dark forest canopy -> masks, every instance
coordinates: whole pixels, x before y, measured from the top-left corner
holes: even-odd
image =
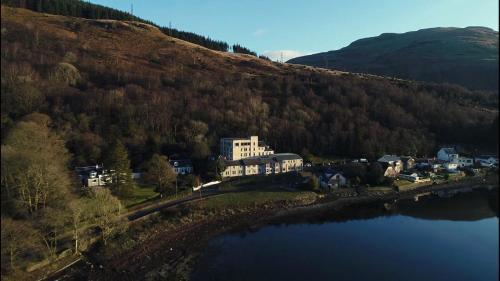
[[[258,135],[278,152],[301,152],[305,149],[316,155],[374,158],[386,153],[424,155],[434,155],[439,145],[458,144],[474,149],[495,150],[498,142],[498,96],[487,92],[473,91],[454,85],[423,83],[341,73],[271,62],[248,56],[236,56],[230,53],[217,53],[169,39],[156,30],[140,30],[124,26],[106,29],[91,21],[62,17],[35,17],[33,12],[2,7],[2,138],[19,119],[35,111],[49,115],[53,121],[53,128],[65,141],[74,165],[101,163],[106,157],[113,142],[119,140],[127,147],[132,165],[136,169],[155,153],[170,155],[183,153],[196,159],[205,159],[208,155],[218,153],[219,138]]]
[[[256,56],[258,55],[254,52],[238,44],[234,44],[232,47],[233,52],[236,53],[240,53],[247,54],[251,55]]]

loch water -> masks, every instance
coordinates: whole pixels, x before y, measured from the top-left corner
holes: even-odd
[[[276,221],[257,229],[241,230],[220,236],[212,240],[198,259],[190,280],[274,280],[334,280],[338,281],[381,280],[391,281],[412,280],[478,280],[485,281],[499,279],[498,191],[476,191],[449,198],[426,198],[417,202],[400,200],[388,211],[382,203],[347,207],[340,210],[321,210]]]

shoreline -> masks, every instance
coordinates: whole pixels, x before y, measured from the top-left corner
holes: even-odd
[[[447,183],[438,185],[423,186],[414,190],[402,192],[392,192],[388,194],[376,196],[360,196],[344,198],[332,198],[332,196],[317,198],[312,202],[304,204],[300,202],[279,202],[263,206],[217,214],[208,218],[179,225],[172,229],[154,230],[155,225],[145,231],[153,231],[153,235],[142,241],[119,257],[114,257],[104,263],[102,267],[98,265],[85,269],[80,268],[80,270],[86,271],[85,278],[77,279],[94,280],[155,280],[159,278],[170,280],[188,280],[191,273],[194,269],[198,257],[212,239],[220,235],[246,229],[252,231],[269,224],[295,216],[303,216],[309,213],[330,209],[339,210],[351,205],[367,205],[373,203],[392,203],[398,200],[405,200],[412,199],[415,194],[425,192],[429,189],[436,191],[449,191],[462,189],[467,186],[472,191],[480,189],[498,189],[498,182],[485,182],[475,179],[472,181]],[[82,267],[89,267],[88,263]],[[162,224],[161,220],[158,225]]]

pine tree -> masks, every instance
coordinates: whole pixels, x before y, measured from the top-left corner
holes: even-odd
[[[132,178],[132,174],[130,168],[130,161],[128,157],[128,153],[124,145],[118,140],[114,146],[108,158],[107,166],[111,171],[111,182],[109,185],[113,194],[120,197],[131,197],[134,187],[134,183]]]

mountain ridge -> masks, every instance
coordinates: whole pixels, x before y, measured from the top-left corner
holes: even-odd
[[[461,85],[469,88],[493,91],[498,93],[498,32],[486,27],[472,26],[466,28],[448,27],[439,27],[422,29],[403,33],[383,33],[377,36],[358,39],[347,46],[338,50],[323,52],[291,59],[287,63],[300,64],[329,68],[333,68],[345,71],[367,73],[386,76],[392,76],[404,79],[418,80],[441,83],[451,83]]]

